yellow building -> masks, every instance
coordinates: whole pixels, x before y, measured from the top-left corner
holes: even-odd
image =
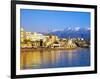
[[[45,43],[46,47],[51,46],[54,44],[52,43],[59,41],[59,38],[57,36],[53,35],[49,34],[51,35],[48,34],[46,35],[45,36],[45,41],[46,39]]]
[[[31,47],[32,46],[31,43],[30,38],[31,32],[25,32],[25,31],[22,27],[20,30],[20,38],[21,46],[22,48],[27,47]]]
[[[54,42],[58,42],[59,38],[57,36],[53,35],[44,35],[39,33],[33,32],[34,33],[30,32],[25,32],[23,28],[21,28],[20,36],[21,38],[21,47],[33,47],[46,46],[51,46]]]
[[[52,35],[47,35],[45,36],[49,41],[54,42],[59,40],[58,36]]]
[[[26,40],[29,40],[30,42],[31,38],[31,32],[25,32],[25,36]]]
[[[20,35],[21,39],[20,37],[22,43],[23,41],[24,43],[25,36],[25,32],[23,28],[22,27],[20,31]]]
[[[73,41],[72,39],[69,39],[67,43],[66,48],[72,49],[70,48],[76,48],[77,46]]]

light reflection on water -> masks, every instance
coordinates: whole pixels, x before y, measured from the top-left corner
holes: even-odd
[[[21,67],[20,65],[21,69],[33,69],[46,68],[50,68],[65,67],[73,67],[90,66],[90,50],[89,48],[85,48],[85,49],[69,50],[41,50],[27,51],[21,52],[21,62],[20,60]]]

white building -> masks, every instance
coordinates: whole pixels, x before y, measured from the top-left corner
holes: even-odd
[[[30,37],[31,39],[31,41],[38,41],[46,39],[44,38],[46,37],[42,34],[34,32],[35,33],[32,33]]]

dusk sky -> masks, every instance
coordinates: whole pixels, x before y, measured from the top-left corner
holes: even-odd
[[[52,30],[60,30],[71,27],[74,28],[78,27],[83,28],[89,28],[90,26],[90,13],[88,12],[78,12],[62,11],[55,11],[45,10],[41,10],[25,9],[21,9],[20,13],[21,15],[20,20],[21,18],[21,27],[23,27],[26,31],[35,32],[48,32]]]

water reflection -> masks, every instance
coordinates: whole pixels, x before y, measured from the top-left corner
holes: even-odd
[[[21,59],[20,64],[21,64],[20,68],[23,69],[30,69],[45,68],[50,68],[65,67],[69,67],[84,66],[89,66],[90,64],[90,49],[86,49],[88,48],[84,49],[70,50],[50,50],[52,51],[48,50],[39,50],[25,51],[21,51]]]

